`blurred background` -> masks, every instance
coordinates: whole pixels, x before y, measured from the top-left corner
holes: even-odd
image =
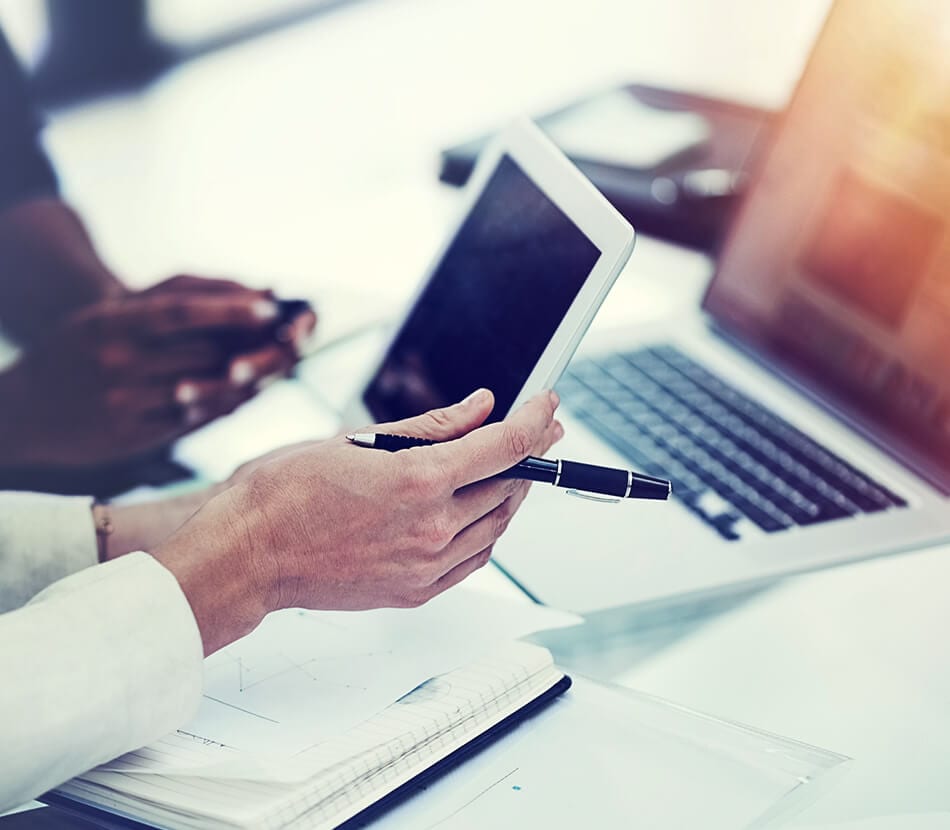
[[[679,259],[674,272],[700,291],[735,194],[707,199],[670,202],[668,171],[674,173],[673,194],[690,171],[722,167],[722,159],[703,156],[715,118],[696,114],[669,125],[625,94],[618,119],[616,98],[591,112],[583,107],[593,97],[634,83],[673,97],[678,107],[725,101],[725,120],[739,118],[740,141],[725,130],[729,168],[751,164],[769,119],[788,100],[830,1],[764,4],[750,0],[556,0],[81,0],[0,0],[0,23],[29,76],[32,92],[47,121],[43,139],[57,171],[64,196],[82,215],[104,260],[130,287],[145,287],[175,272],[225,277],[312,301],[318,312],[317,343],[328,344],[395,314],[408,300],[456,214],[460,190],[439,180],[463,182],[477,147],[469,144],[520,115],[538,116],[579,104],[580,143],[609,134],[610,144],[586,154],[621,154],[620,163],[582,167],[609,196],[633,194],[625,211],[640,233],[637,252],[596,320],[600,326],[663,312],[671,254]],[[178,444],[177,458],[211,475],[225,476],[237,463],[286,442],[328,434],[377,344],[367,340],[340,361],[310,361],[301,368],[308,390],[287,384]],[[683,228],[699,253],[663,251],[655,268],[644,231],[672,239]],[[679,302],[690,293],[668,283]]]
[[[780,109],[793,87],[828,4],[826,0],[765,4],[743,0],[636,0],[478,0],[113,0],[0,0],[0,23],[31,76],[33,89],[49,120],[45,138],[66,194],[86,219],[106,260],[134,286],[180,271],[232,276],[311,298],[319,305],[324,336],[353,324],[357,318],[388,310],[412,288],[452,215],[457,190],[437,184],[442,150],[486,133],[517,114],[542,114],[619,85],[637,83],[709,95],[769,110]]]

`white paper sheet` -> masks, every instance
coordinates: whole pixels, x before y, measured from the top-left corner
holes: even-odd
[[[540,714],[373,824],[379,830],[411,827],[420,830],[476,830],[493,827],[553,828],[601,827],[620,828],[734,830],[780,826],[794,810],[790,794],[797,795],[799,807],[820,793],[845,759],[834,754],[696,714],[658,700],[597,685],[577,677],[571,690]]]
[[[508,600],[458,587],[415,609],[384,609],[362,612],[314,612],[292,609],[269,615],[257,630],[205,660],[205,694],[198,715],[176,735],[154,747],[155,769],[212,763],[236,751],[262,756],[285,757],[305,750],[366,720],[428,679],[472,662],[500,644],[541,630],[577,624],[581,618],[530,603]]]

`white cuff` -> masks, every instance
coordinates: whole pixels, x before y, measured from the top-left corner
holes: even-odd
[[[92,500],[85,497],[69,497],[20,492],[0,492],[0,612],[20,607],[38,592],[55,581],[95,564],[98,560],[98,548],[91,508]]]
[[[187,600],[174,576],[147,553],[134,553],[82,571],[49,586],[22,609],[0,616],[0,662],[4,667],[5,682],[0,685],[0,732],[4,737],[4,749],[0,756],[0,807],[20,803],[96,765],[155,740],[187,722],[199,705],[203,681],[203,650],[198,628]]]

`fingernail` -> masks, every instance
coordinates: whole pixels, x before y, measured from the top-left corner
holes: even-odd
[[[557,392],[553,390],[549,390],[549,398],[552,405],[556,408],[560,402],[560,398]]]
[[[263,321],[275,319],[278,315],[278,307],[276,303],[268,300],[261,299],[255,301],[251,306],[252,315],[256,318]]]
[[[231,383],[237,386],[243,386],[249,383],[254,377],[254,370],[251,364],[247,361],[237,360],[230,368],[229,376]]]
[[[298,361],[305,358],[308,350],[306,341],[302,341],[298,338],[295,338],[292,344],[293,355]]]
[[[197,401],[199,396],[198,388],[195,384],[189,383],[180,383],[175,390],[175,399],[178,404],[182,406],[187,406]]]
[[[463,400],[463,405],[472,405],[484,403],[487,398],[488,390],[483,388],[480,388],[472,393]]]
[[[307,351],[313,337],[313,331],[297,330],[294,335],[293,344],[297,357],[302,358]]]

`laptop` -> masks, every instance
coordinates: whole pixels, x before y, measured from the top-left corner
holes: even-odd
[[[838,0],[831,10],[802,78],[734,222],[698,313],[634,331],[624,330],[582,347],[558,384],[567,435],[551,455],[630,468],[673,480],[673,503],[599,504],[536,488],[495,550],[495,560],[537,600],[582,612],[751,586],[786,575],[950,540],[950,48],[950,7],[937,0]]]

